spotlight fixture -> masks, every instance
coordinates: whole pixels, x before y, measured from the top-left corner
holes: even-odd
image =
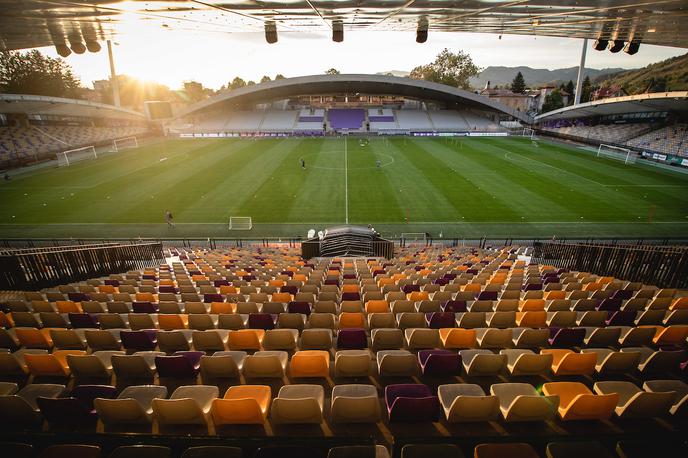
[[[332,40],[335,42],[343,42],[344,38],[343,22],[340,20],[336,20],[332,22]]]
[[[624,51],[625,52],[630,55],[633,55],[637,53],[639,49],[640,43],[641,42],[635,41],[631,41],[626,44]]]
[[[88,51],[92,53],[96,53],[100,51],[101,50],[101,46],[98,42],[94,40],[95,41],[86,41],[86,47]]]
[[[86,47],[80,38],[75,37],[71,37],[67,40],[69,40],[69,44],[72,51],[77,54],[84,54],[86,50]]]
[[[624,43],[623,40],[614,40],[609,48],[609,51],[613,53],[617,53],[621,51],[624,47]]]
[[[271,44],[276,43],[278,39],[276,27],[276,23],[273,21],[267,21],[265,24],[265,38],[267,43]]]
[[[423,43],[427,42],[429,25],[426,17],[421,17],[418,24],[416,35],[416,43]]]
[[[55,45],[56,51],[60,56],[64,58],[68,57],[71,53],[71,51],[68,46],[64,43],[60,43],[62,44],[57,44]]]
[[[599,38],[593,43],[593,48],[598,51],[602,51],[606,49],[609,43],[609,41],[604,39]]]

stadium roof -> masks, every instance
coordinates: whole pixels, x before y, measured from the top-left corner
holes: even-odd
[[[528,123],[532,123],[532,118],[526,114],[487,97],[446,85],[415,79],[382,75],[347,74],[317,75],[283,79],[258,84],[220,93],[193,105],[177,115],[177,119],[194,114],[200,111],[222,107],[232,111],[253,104],[303,95],[345,94],[396,95],[423,100],[434,100],[458,104],[462,106],[492,109],[509,115]]]
[[[7,114],[14,113],[71,116],[124,119],[141,120],[145,119],[144,115],[135,111],[110,105],[87,101],[47,96],[15,94],[0,94],[0,113]]]
[[[684,47],[688,47],[688,3],[684,0],[608,0],[602,1],[510,0],[420,1],[410,0],[362,1],[354,0],[290,0],[284,1],[224,0],[155,0],[143,1],[121,0],[23,0],[0,0],[0,49],[17,49],[55,45],[71,41],[91,43],[125,33],[128,26],[152,27],[224,33],[247,32],[263,32],[265,22],[274,21],[278,32],[330,32],[333,20],[342,21],[345,31],[376,30],[414,32],[420,23],[427,23],[430,32],[469,32],[585,38],[619,39],[625,41],[636,40],[651,44]]]
[[[642,112],[661,112],[665,111],[674,112],[680,111],[688,112],[688,91],[678,91],[674,92],[641,94],[629,96],[609,98],[567,107],[545,113],[535,117],[535,122],[574,118]]]

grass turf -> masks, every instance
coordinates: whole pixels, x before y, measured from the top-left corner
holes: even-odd
[[[428,232],[446,237],[681,237],[688,236],[688,175],[645,165],[624,165],[621,161],[599,158],[581,148],[544,141],[535,144],[525,138],[395,138],[371,138],[368,146],[361,146],[357,138],[221,139],[169,140],[61,168],[45,169],[21,175],[0,184],[0,238],[51,237],[103,238],[114,237],[234,237],[297,236],[309,229],[344,223],[371,224],[389,237],[404,232]],[[231,216],[252,216],[253,231],[229,231],[226,224]],[[174,214],[177,227],[168,229],[162,216],[167,208]],[[301,170],[299,159],[306,161],[306,170]]]

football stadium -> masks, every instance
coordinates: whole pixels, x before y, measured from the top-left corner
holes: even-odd
[[[443,458],[688,457],[688,5],[681,0],[639,2],[607,1],[290,1],[0,1],[0,450],[10,458],[349,458]],[[411,71],[381,71],[391,62]]]

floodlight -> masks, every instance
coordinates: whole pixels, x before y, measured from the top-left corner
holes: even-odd
[[[343,22],[340,20],[336,20],[332,22],[332,40],[335,42],[343,42],[344,38]]]
[[[593,43],[593,48],[598,51],[602,51],[606,49],[609,43],[609,41],[604,39],[599,38]]]
[[[636,54],[639,50],[640,42],[636,41],[632,41],[627,43],[623,51],[627,53],[627,54],[632,55]]]
[[[266,21],[265,24],[265,38],[267,43],[271,44],[276,43],[278,39],[276,27],[276,23],[273,21]]]
[[[622,40],[614,40],[611,45],[609,49],[609,51],[613,53],[617,53],[621,51],[624,47],[624,41]]]
[[[421,17],[418,24],[416,35],[416,43],[423,43],[427,42],[429,25],[426,17]]]
[[[96,53],[101,50],[101,46],[97,41],[93,40],[88,40],[90,41],[86,41],[86,47],[90,53]]]
[[[69,56],[71,53],[71,51],[68,46],[65,43],[55,44],[56,51],[60,56],[65,58]]]

